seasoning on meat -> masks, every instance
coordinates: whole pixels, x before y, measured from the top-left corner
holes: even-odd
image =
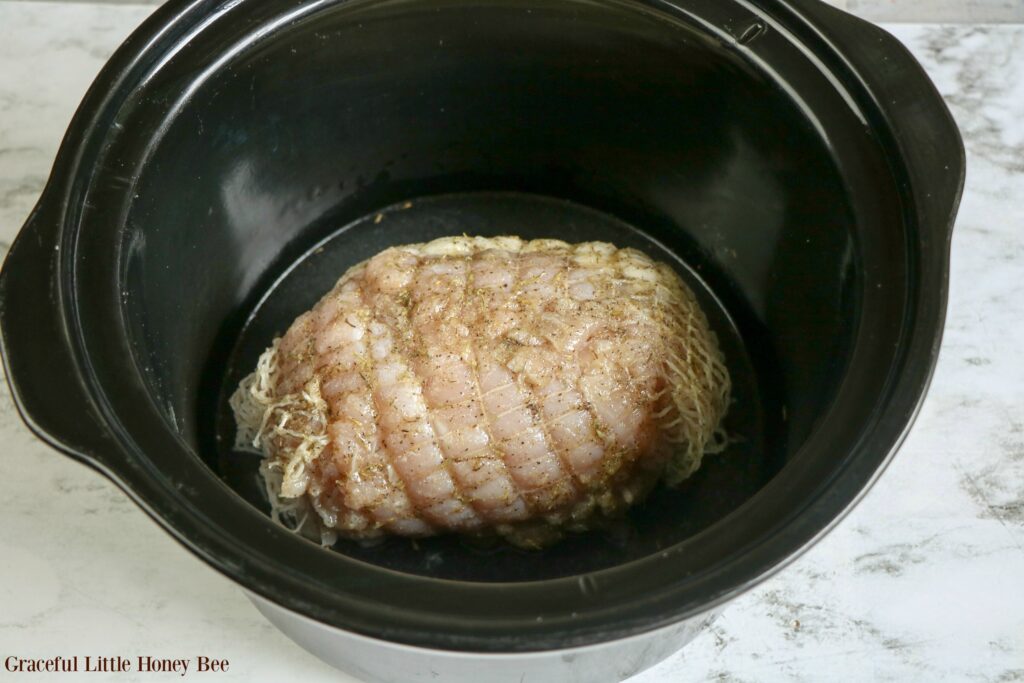
[[[415,537],[447,532],[496,533],[522,546],[537,547],[556,540],[565,529],[583,529],[640,501],[660,478],[673,485],[693,474],[705,453],[720,449],[725,441],[720,424],[729,404],[730,382],[721,352],[694,295],[671,268],[633,250],[596,242],[571,245],[557,240],[455,237],[389,249],[347,271],[335,287],[268,349],[232,397],[240,444],[266,456],[261,469],[277,519],[284,513],[299,527],[314,522],[326,544],[336,537],[371,537],[385,533]]]

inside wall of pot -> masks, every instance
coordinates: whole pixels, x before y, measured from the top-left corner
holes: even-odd
[[[138,103],[128,120],[160,114],[128,210],[122,264],[124,319],[148,384],[184,442],[239,495],[266,510],[255,456],[234,452],[227,396],[266,346],[330,287],[346,268],[389,246],[450,234],[512,234],[577,241],[600,239],[639,248],[674,265],[700,296],[727,356],[737,389],[726,427],[734,441],[678,490],[659,489],[620,524],[571,537],[541,553],[446,537],[417,541],[394,539],[372,545],[339,540],[336,551],[401,571],[473,581],[529,581],[579,573],[643,558],[706,530],[755,495],[795,454],[827,409],[842,378],[857,328],[860,273],[857,214],[823,125],[755,62],[698,25],[610,2],[409,2],[337,4],[279,28],[227,58],[222,55],[242,29],[217,23],[156,74],[151,90],[167,97]],[[376,222],[377,213],[412,202],[412,208]],[[200,74],[186,65],[213,64]]]

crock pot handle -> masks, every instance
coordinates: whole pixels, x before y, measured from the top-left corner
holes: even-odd
[[[828,65],[857,75],[875,99],[891,130],[906,162],[911,187],[919,213],[919,223],[927,234],[921,237],[936,237],[931,242],[940,246],[948,241],[963,190],[966,168],[966,158],[963,141],[958,128],[944,100],[918,61],[898,39],[878,26],[828,5],[820,0],[785,0],[818,25],[818,37],[835,48],[829,51],[837,62]],[[853,69],[843,67],[844,58]]]
[[[113,452],[114,446],[110,436],[101,426],[96,409],[83,387],[80,373],[71,355],[67,332],[61,311],[56,278],[60,255],[58,242],[59,220],[53,216],[44,194],[9,250],[0,273],[0,349],[8,382],[14,402],[22,418],[36,435],[59,450],[95,468],[106,470],[100,454]]]

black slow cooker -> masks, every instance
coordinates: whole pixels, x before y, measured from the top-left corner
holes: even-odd
[[[42,195],[0,272],[0,330],[8,379],[23,418],[42,439],[112,479],[184,546],[243,587],[279,626],[325,659],[365,677],[383,680],[619,680],[666,656],[696,634],[719,607],[776,571],[819,538],[861,497],[892,456],[916,414],[937,356],[946,301],[949,240],[966,170],[962,141],[947,109],[917,62],[885,31],[813,0],[169,0],[124,43],[99,75],[74,117]],[[460,233],[612,241],[674,264],[699,293],[725,348],[737,389],[727,428],[739,438],[679,491],[662,490],[615,529],[591,532],[537,553],[475,545],[452,538],[319,547],[270,521],[251,457],[233,452],[225,396],[273,337],[320,296],[346,268],[387,246]]]

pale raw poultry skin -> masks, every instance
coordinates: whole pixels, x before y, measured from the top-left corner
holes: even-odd
[[[675,483],[694,472],[705,452],[722,446],[720,423],[729,402],[729,377],[713,334],[693,295],[672,269],[636,251],[601,243],[567,244],[561,241],[458,237],[389,249],[349,270],[312,310],[300,316],[261,360],[261,370],[245,381],[233,400],[242,435],[266,455],[264,472],[279,503],[308,503],[325,536],[372,537],[384,533],[416,537],[448,532],[500,535],[522,546],[545,546],[567,529],[584,529],[639,502],[662,476]]]

